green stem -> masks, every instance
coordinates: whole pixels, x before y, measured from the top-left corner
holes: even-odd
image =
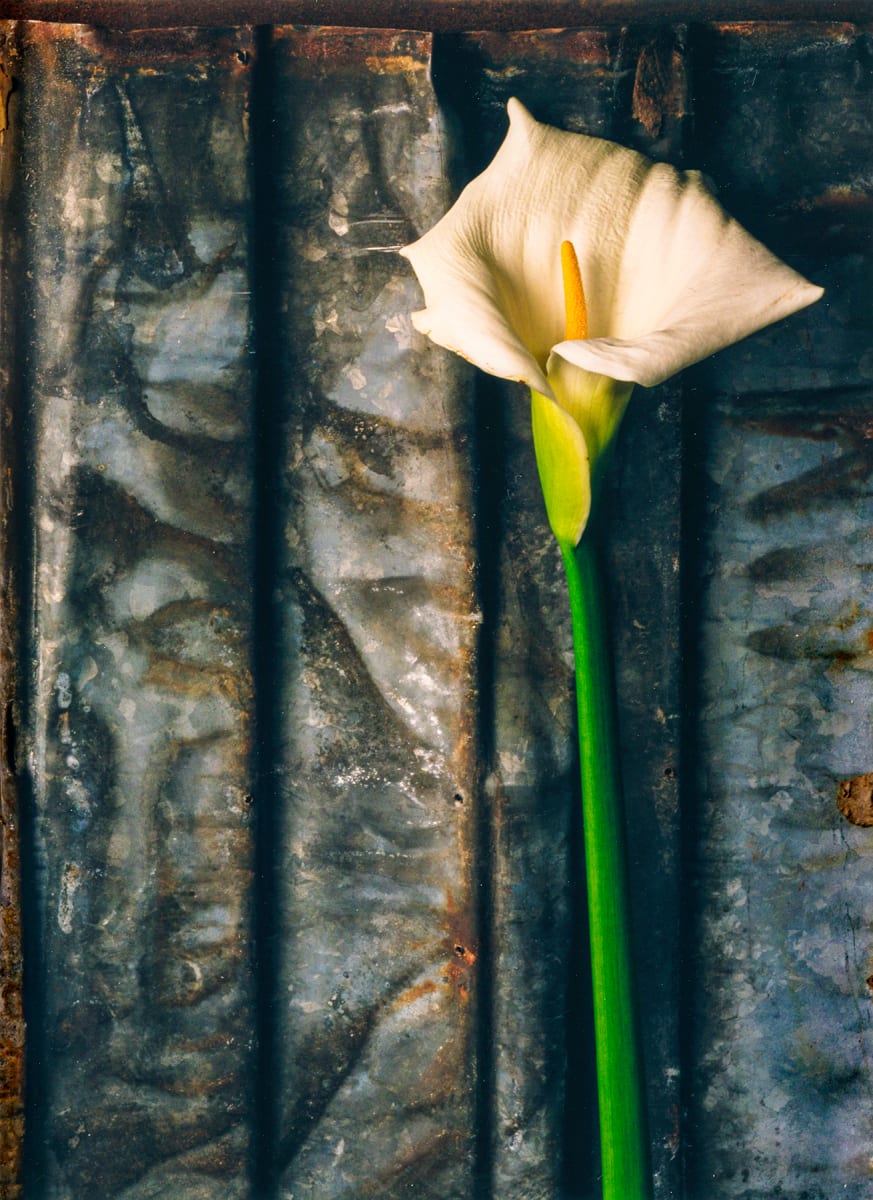
[[[562,546],[569,592],[575,654],[583,818],[590,937],[603,1185],[603,1200],[652,1200],[650,1151],[634,990],[632,949],[619,765],[614,716],[613,684],[596,551],[589,530],[577,548]]]

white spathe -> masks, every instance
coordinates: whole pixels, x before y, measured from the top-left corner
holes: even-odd
[[[426,308],[412,315],[416,329],[493,375],[520,381],[558,402],[553,383],[561,360],[610,379],[654,386],[689,365],[816,301],[824,293],[773,255],[723,211],[697,172],[682,172],[606,140],[563,132],[537,122],[518,100],[509,100],[510,131],[490,166],[465,188],[455,205],[426,235],[402,251],[412,264],[424,290]],[[559,245],[571,240],[577,253],[588,306],[589,338],[564,341],[564,308]]]

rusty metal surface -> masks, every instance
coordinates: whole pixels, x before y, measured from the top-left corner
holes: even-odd
[[[516,93],[542,120],[607,136],[711,174],[727,207],[829,290],[823,304],[695,369],[681,433],[682,385],[637,394],[625,423],[610,492],[614,635],[659,1200],[863,1197],[871,1186],[866,1138],[871,1020],[869,631],[870,413],[870,36],[835,9],[808,24],[699,23],[707,5],[683,6],[681,23],[590,24],[607,5],[584,7],[587,28],[437,37],[419,34],[289,29],[252,34],[181,29],[124,36],[84,27],[24,26],[13,77],[0,71],[3,290],[20,289],[25,324],[11,341],[4,303],[0,382],[34,456],[16,467],[5,424],[2,457],[33,497],[35,604],[25,686],[4,675],[0,699],[30,693],[19,764],[29,766],[35,812],[32,900],[29,1200],[250,1197],[251,1134],[261,1137],[259,1178],[275,1173],[283,1200],[364,1197],[587,1199],[596,1189],[596,1139],[578,914],[570,640],[559,561],[541,519],[525,397],[499,383],[474,386],[468,369],[411,333],[417,288],[395,249],[433,222],[503,138],[505,97]],[[0,1088],[0,1197],[17,1200],[22,1022],[17,1005],[16,813],[6,740],[0,768],[0,964],[7,972],[0,1027],[12,1050]],[[703,586],[703,643],[691,656],[705,706],[681,743],[679,551],[692,616]],[[689,492],[680,539],[680,472],[705,455],[706,493]],[[458,29],[473,12],[435,3],[396,6]],[[260,916],[254,921],[252,808],[261,808]],[[6,574],[2,653],[14,663],[9,601],[24,589]],[[532,5],[483,6],[494,24],[531,18]],[[253,721],[261,721],[261,780],[250,767]],[[249,192],[252,122],[259,128],[255,197]],[[142,4],[138,19],[168,20],[177,7]],[[251,291],[260,291],[259,341],[249,338]],[[252,203],[270,225],[247,246]],[[9,539],[9,486],[4,487],[0,536]],[[259,111],[248,108],[254,70],[261,72]],[[376,4],[356,7],[360,22],[390,11]],[[695,888],[683,893],[681,850]]]
[[[870,465],[844,476],[841,462],[852,447],[837,421],[822,430],[819,410],[805,403],[786,415],[764,396],[748,407],[722,400],[708,415],[709,526],[706,563],[709,580],[705,605],[702,809],[697,1081],[697,1184],[717,1177],[720,1197],[770,1197],[778,1185],[785,1196],[865,1198],[871,1187],[869,1132],[864,1118],[870,1087],[870,969],[873,939],[869,899],[870,834],[865,821],[850,823],[834,803],[841,780],[863,775],[870,767],[869,637]],[[837,412],[867,420],[873,395],[836,398]],[[820,486],[843,477],[843,487]]]
[[[706,477],[696,527],[704,545],[699,784],[695,808],[698,933],[696,967],[693,1193],[730,1198],[868,1196],[872,1185],[869,1128],[871,996],[868,982],[873,944],[869,883],[873,848],[863,814],[864,785],[871,769],[870,681],[871,373],[871,157],[869,36],[850,27],[795,27],[708,29],[699,44],[700,60],[712,82],[711,108],[696,114],[704,165],[717,176],[726,204],[829,291],[819,305],[697,370]]]
[[[34,807],[38,927],[29,948],[43,963],[27,1007],[40,1038],[30,1073],[28,1197],[228,1198],[247,1194],[252,1028],[250,949],[252,846],[250,823],[251,454],[246,231],[246,112],[251,41],[244,35],[171,36],[162,41],[105,37],[85,28],[24,27],[17,73],[26,257],[24,307],[28,349],[24,365],[29,412],[34,598],[27,667],[28,719],[23,734]]]
[[[735,0],[0,0],[0,18],[89,23],[117,28],[171,27],[188,25],[209,27],[291,23],[315,25],[426,30],[448,32],[485,29],[530,30],[583,26],[594,27],[632,23],[668,23],[691,21],[780,21],[817,20],[864,21],[873,17],[873,0]]]
[[[0,425],[0,948],[0,1197],[4,1200],[18,1200],[21,1196],[21,1170],[24,1115],[24,1069],[25,1031],[22,1002],[22,937],[20,800],[17,787],[15,738],[17,691],[18,638],[21,591],[17,559],[19,497],[15,431],[19,407],[15,362],[16,330],[14,296],[20,280],[20,241],[16,223],[11,217],[18,180],[18,156],[20,148],[15,127],[9,120],[9,97],[14,70],[15,48],[3,29],[0,33],[0,206],[7,216],[0,226],[0,399],[2,410]]]
[[[408,313],[418,304],[417,285],[395,250],[429,226],[449,202],[443,166],[444,135],[429,76],[430,38],[420,35],[309,31],[277,30],[274,53],[278,216],[274,232],[279,281],[282,459],[279,647],[282,661],[294,666],[280,678],[277,1039],[279,1196],[301,1200],[372,1196],[467,1200],[474,1195],[479,939],[476,923],[475,827],[478,806],[476,649],[480,616],[475,601],[469,371],[413,333]]]

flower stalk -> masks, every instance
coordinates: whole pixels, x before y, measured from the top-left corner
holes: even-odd
[[[585,867],[591,965],[603,1200],[652,1200],[649,1136],[633,967],[634,962],[612,669],[597,540],[598,522],[589,523],[589,511],[599,489],[611,441],[633,386],[587,372],[577,372],[574,389],[555,388],[564,404],[555,404],[532,388],[532,424],[536,458],[548,516],[563,557],[569,597],[574,651]],[[567,239],[560,246],[566,341],[588,338],[587,302],[576,250]]]
[[[634,982],[632,941],[619,762],[615,724],[612,670],[596,541],[593,529],[588,529],[577,547],[561,546],[569,593],[575,661],[581,784],[601,1149],[603,1200],[650,1200],[652,1193],[649,1136]]]

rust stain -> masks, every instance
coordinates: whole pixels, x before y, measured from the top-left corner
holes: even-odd
[[[234,30],[186,27],[131,29],[123,33],[100,25],[28,21],[22,25],[22,38],[25,44],[54,46],[71,41],[98,56],[98,61],[89,63],[89,73],[96,78],[104,78],[111,68],[127,70],[136,75],[154,74],[155,70],[187,63],[200,76],[204,71],[204,51],[210,51],[220,61],[229,65],[231,73],[239,74],[252,62],[253,39],[248,29]]]
[[[867,773],[838,783],[837,807],[850,823],[863,827],[873,827],[873,773]]]
[[[857,34],[855,26],[847,22],[818,22],[759,20],[739,21],[714,23],[711,27],[717,36],[733,36],[750,39],[759,38],[768,42],[778,41],[783,42],[801,43],[810,39],[852,41]]]
[[[820,393],[812,390],[795,393],[795,402],[778,412],[768,415],[752,415],[745,419],[751,429],[777,437],[800,438],[815,442],[829,442],[841,437],[849,444],[858,446],[873,439],[873,416],[866,401],[849,409],[829,412],[824,406],[826,398]],[[810,407],[817,403],[819,408]]]
[[[4,1065],[4,1071],[0,1078],[0,1107],[7,1106],[19,1096],[23,1086],[23,1061],[15,1041],[8,1038],[1,1038],[0,1043],[0,1058]]]
[[[476,962],[477,958],[476,954],[466,946],[457,943],[453,949],[455,957],[459,959],[467,966],[471,966]]]
[[[556,60],[587,64],[595,68],[607,68],[613,60],[613,34],[593,29],[567,30],[563,28],[534,31],[504,32],[485,31],[462,34],[462,40],[470,43],[483,55],[489,69],[506,70],[513,67],[522,59],[529,70],[534,63],[553,64]]]
[[[671,1159],[675,1158],[679,1151],[681,1146],[681,1124],[679,1107],[675,1103],[670,1105],[671,1125],[671,1131],[667,1141],[667,1145]]]
[[[249,680],[225,672],[219,667],[180,662],[175,659],[162,657],[154,660],[142,676],[142,684],[186,696],[192,700],[201,700],[217,695],[239,708],[243,708],[251,690]]]
[[[413,986],[407,989],[398,995],[394,1001],[392,1007],[396,1009],[407,1006],[424,997],[440,991],[439,986],[431,980],[426,980],[421,983]]]
[[[19,474],[14,435],[0,439],[0,676],[0,1197],[4,1200],[17,1200],[24,1195],[21,1180],[24,1114],[25,1028],[22,999],[23,958],[21,916],[21,863],[19,801],[16,775],[19,739],[17,735],[15,630],[19,627],[17,571],[20,565],[14,552],[15,500],[13,481]],[[10,100],[15,88],[15,71],[19,53],[20,27],[8,27],[0,42],[0,142],[17,131],[10,128]],[[6,238],[2,280],[7,283],[19,266],[17,249]],[[15,166],[14,153],[5,158],[0,183],[5,198]],[[15,434],[15,405],[7,405],[3,415],[3,433]],[[8,345],[0,363],[0,371],[8,374],[11,363]]]
[[[477,955],[465,945],[457,943],[452,946],[451,954],[446,963],[442,977],[445,983],[458,991],[463,1000],[467,1000],[469,996],[469,982],[470,970],[476,961]]]
[[[758,23],[749,21],[742,22],[720,23],[715,26],[715,31],[719,34],[733,34],[741,36],[747,36],[755,31]]]
[[[682,50],[670,30],[665,30],[659,37],[642,48],[637,63],[632,100],[632,115],[646,130],[650,137],[657,138],[668,119],[678,119],[686,115],[688,107],[687,87]]]
[[[871,651],[868,631],[855,630],[851,619],[844,626],[838,619],[823,625],[804,626],[794,623],[779,624],[753,631],[745,638],[745,644],[754,652],[784,661],[813,660],[827,660],[835,670],[853,665],[860,658],[867,658]],[[840,634],[852,634],[843,638]]]
[[[335,28],[313,27],[306,29],[290,26],[280,26],[273,31],[277,41],[287,43],[294,58],[295,70],[299,73],[323,73],[326,66],[331,68],[344,67],[360,68],[364,64],[372,71],[383,74],[397,74],[423,70],[429,68],[432,42],[431,34],[416,32],[399,32],[392,30],[373,30],[363,37],[360,30],[339,27]]]
[[[9,102],[14,86],[13,77],[4,64],[0,63],[0,145],[4,143],[6,131],[9,127]]]
[[[854,599],[847,609],[842,610],[834,620],[835,627],[839,630],[844,632],[855,626],[862,615],[864,611],[858,601]]]
[[[87,25],[67,22],[52,23],[39,21],[28,21],[23,24],[22,29],[23,40],[28,43],[35,44],[43,43],[53,44],[59,41],[70,40],[79,41],[91,31]]]
[[[402,55],[371,56],[365,57],[365,65],[371,71],[378,74],[389,75],[406,74],[425,69],[426,63],[420,59],[416,59],[407,53]]]
[[[869,193],[861,189],[859,185],[838,184],[827,187],[816,196],[799,201],[798,207],[810,211],[825,208],[856,208],[865,213],[869,213],[873,200]]]
[[[447,933],[442,943],[445,955],[445,964],[441,977],[444,983],[452,989],[457,991],[462,1001],[468,1000],[470,994],[471,972],[477,961],[477,953],[473,948],[476,944],[472,936],[471,919],[471,912],[458,904],[450,892],[446,904],[446,923]]]

